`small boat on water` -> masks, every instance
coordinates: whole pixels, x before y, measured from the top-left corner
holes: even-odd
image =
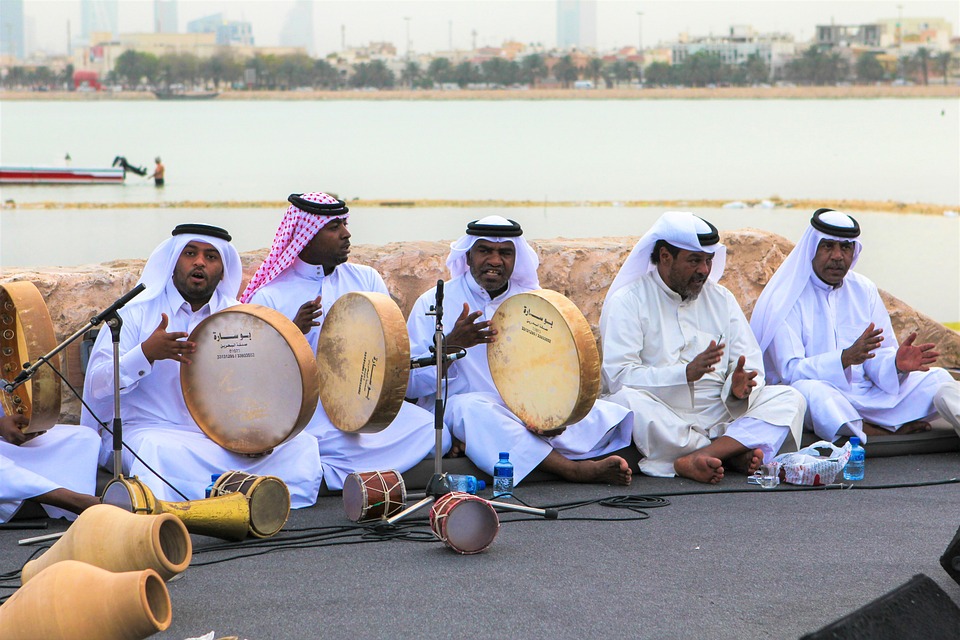
[[[216,98],[220,92],[207,92],[185,91],[153,91],[158,100],[206,100]]]
[[[0,166],[0,184],[123,184],[127,170],[142,176],[147,174],[146,169],[132,165],[122,156],[116,156],[111,167],[92,168],[56,167],[42,167],[28,166],[24,167],[6,166]]]

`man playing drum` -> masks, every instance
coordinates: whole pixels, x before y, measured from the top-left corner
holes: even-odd
[[[859,436],[864,443],[868,437],[930,430],[927,420],[942,415],[960,434],[960,385],[946,370],[931,366],[938,356],[933,343],[915,344],[915,332],[898,345],[889,315],[873,282],[852,270],[862,249],[859,224],[845,213],[825,208],[817,210],[800,240],[765,287],[754,308],[751,323],[763,353],[768,382],[789,384],[800,391],[807,400],[806,428],[829,442],[841,436]]]
[[[28,423],[27,417],[19,415],[4,415],[0,408],[0,524],[8,521],[15,515],[25,500],[41,503],[50,517],[65,517],[73,519],[86,508],[100,502],[94,495],[100,441],[96,434],[81,426],[57,425],[48,431],[40,434],[23,434],[20,429]]]
[[[330,309],[339,298],[350,292],[373,292],[389,295],[383,279],[373,268],[348,262],[351,235],[347,227],[349,209],[343,202],[323,192],[290,195],[290,204],[276,234],[270,253],[255,274],[241,297],[241,301],[264,305],[277,310],[293,320],[316,351],[324,319],[323,308]],[[394,420],[379,433],[357,433],[342,431],[334,426],[321,403],[305,430],[317,438],[323,465],[323,479],[330,490],[342,490],[344,480],[350,473],[389,469],[404,473],[433,452],[436,440],[432,415],[414,404],[404,401]],[[450,448],[449,434],[444,432],[443,451]]]
[[[124,450],[122,465],[125,475],[138,475],[160,500],[201,499],[212,475],[231,470],[280,477],[289,487],[293,509],[314,505],[319,489],[321,469],[315,438],[303,433],[258,458],[230,452],[209,439],[201,430],[185,404],[180,379],[180,366],[189,366],[197,345],[185,339],[205,317],[235,304],[242,274],[239,255],[230,242],[231,236],[221,228],[199,224],[177,225],[171,237],[154,249],[139,279],[147,289],[118,312],[123,321],[119,347],[120,402],[124,441],[140,458]],[[106,327],[99,334],[91,354],[85,380],[84,396],[97,416],[84,408],[81,423],[100,430],[103,438],[99,463],[107,468],[113,462],[112,437],[97,420],[110,424],[113,417],[114,369],[111,333]],[[177,488],[183,497],[167,486],[160,478]],[[267,408],[271,398],[262,400]]]
[[[449,365],[447,387],[448,398],[444,418],[454,437],[463,444],[467,456],[484,472],[492,475],[499,451],[509,451],[516,484],[536,468],[553,473],[569,481],[629,485],[633,476],[626,460],[610,453],[629,445],[633,415],[626,409],[599,399],[585,418],[567,427],[560,435],[546,437],[527,427],[507,407],[497,389],[488,364],[487,345],[497,339],[490,321],[501,304],[513,295],[540,289],[537,273],[539,258],[523,237],[521,226],[500,216],[491,216],[469,224],[465,235],[452,244],[447,263],[452,279],[444,285],[443,305],[445,318],[456,319],[446,338],[448,346],[467,348],[467,356]],[[436,321],[427,313],[435,303],[437,289],[430,289],[417,300],[409,317],[408,324],[414,355],[425,355],[434,341]],[[431,402],[436,390],[436,367],[425,367],[412,371],[408,395]]]
[[[639,467],[647,475],[665,477],[680,475],[703,483],[717,483],[723,478],[726,466],[749,474],[774,457],[785,443],[793,451],[798,445],[804,410],[803,396],[787,386],[764,386],[760,349],[733,294],[717,283],[723,273],[726,251],[714,226],[689,212],[667,212],[661,216],[635,246],[608,290],[600,322],[603,357],[603,384],[612,394],[609,399],[632,409],[635,413],[634,442],[644,456]]]

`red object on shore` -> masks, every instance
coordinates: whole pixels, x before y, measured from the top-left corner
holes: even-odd
[[[99,80],[99,76],[96,71],[86,70],[78,70],[74,72],[73,79],[74,88],[75,90],[85,86],[98,91],[102,90],[102,86]]]
[[[0,184],[123,184],[125,176],[124,168],[83,168],[61,167],[0,167]]]

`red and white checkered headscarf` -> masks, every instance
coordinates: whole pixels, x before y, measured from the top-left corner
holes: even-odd
[[[240,299],[241,303],[248,303],[254,292],[274,279],[291,266],[299,254],[321,229],[334,219],[347,219],[349,214],[345,213],[337,215],[325,216],[306,212],[295,205],[290,204],[276,233],[270,252],[258,269],[244,291]],[[301,199],[320,204],[337,204],[339,200],[321,191],[299,195]]]

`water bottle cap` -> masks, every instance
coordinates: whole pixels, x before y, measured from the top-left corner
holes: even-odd
[[[854,436],[849,439],[851,446],[856,446],[860,445],[860,438],[856,436]]]
[[[215,482],[219,479],[222,474],[216,473],[218,474],[211,474],[211,482]]]
[[[509,452],[500,452],[498,457],[502,460],[508,460],[509,458]]]
[[[477,491],[483,491],[486,487],[486,482],[483,480],[477,480]]]

